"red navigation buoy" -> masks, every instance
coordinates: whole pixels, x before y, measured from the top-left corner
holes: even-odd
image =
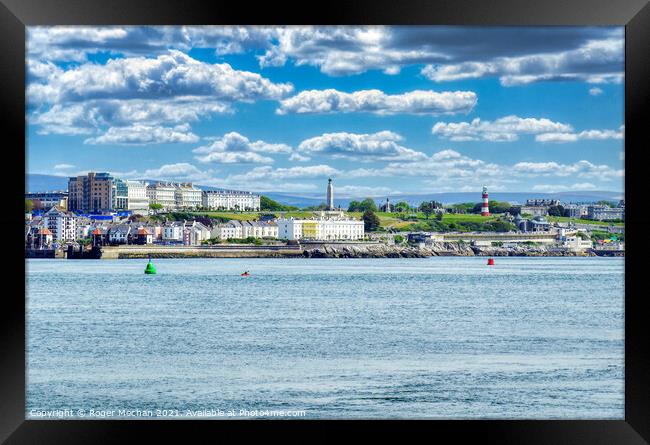
[[[488,265],[495,265],[495,263],[493,258],[489,258],[487,264]]]

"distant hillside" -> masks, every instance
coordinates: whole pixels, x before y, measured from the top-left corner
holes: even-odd
[[[68,178],[67,176],[58,176],[38,174],[26,174],[26,192],[30,193],[41,192],[67,190]]]
[[[535,198],[558,199],[564,202],[595,202],[601,200],[609,200],[616,201],[624,197],[623,193],[606,191],[574,191],[570,192],[550,193],[528,192],[498,192],[490,193],[490,199],[510,202],[514,204],[523,204],[528,199]],[[463,202],[480,202],[480,190],[470,193],[437,193],[392,195],[388,196],[392,202],[405,201],[412,205],[417,205],[424,201],[434,200],[447,204],[451,204]],[[300,207],[315,206],[325,202],[324,190],[323,193],[313,193],[297,194],[274,192],[263,192],[264,195],[283,204]],[[31,192],[41,192],[67,189],[67,177],[36,174],[26,174],[26,191]],[[351,200],[360,200],[366,196],[339,198],[336,194],[336,187],[334,188],[336,204],[346,208]],[[205,190],[219,190],[218,188],[200,185],[196,184],[198,188]],[[378,202],[385,201],[386,196],[373,197]]]

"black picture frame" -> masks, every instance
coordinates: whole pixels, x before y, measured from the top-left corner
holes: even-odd
[[[25,27],[32,25],[263,24],[438,24],[461,25],[624,25],[626,30],[625,59],[625,169],[626,217],[625,302],[625,419],[620,421],[554,420],[496,421],[426,421],[416,425],[412,422],[357,423],[376,433],[411,431],[415,426],[431,438],[452,433],[455,442],[470,437],[493,443],[569,444],[640,444],[650,442],[650,344],[648,340],[648,311],[644,304],[645,294],[641,285],[645,270],[642,242],[648,214],[641,200],[644,152],[650,147],[650,138],[646,122],[650,105],[650,4],[645,0],[554,0],[538,1],[506,0],[404,1],[370,0],[313,4],[221,2],[204,3],[197,0],[113,0],[104,2],[85,0],[0,0],[0,120],[4,128],[2,142],[7,177],[8,205],[0,219],[5,241],[4,291],[1,300],[0,320],[2,361],[0,368],[0,440],[10,443],[87,443],[123,442],[134,434],[166,433],[174,429],[191,436],[209,429],[246,431],[251,422],[171,421],[83,421],[25,420],[25,315],[24,248],[20,232],[23,228],[22,197],[18,186],[25,171],[25,153],[18,148],[25,146]],[[350,426],[351,422],[313,421],[254,421],[254,427],[275,430],[282,425],[294,428],[314,427],[325,431]],[[215,437],[239,440],[239,435]]]

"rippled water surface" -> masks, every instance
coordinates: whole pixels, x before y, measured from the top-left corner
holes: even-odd
[[[497,258],[495,267],[487,267],[485,258],[438,257],[419,259],[156,259],[157,275],[143,275],[145,260],[27,260],[27,418],[38,418],[38,410],[67,409],[77,418],[79,410],[92,410],[121,410],[200,410],[250,410],[298,410],[308,418],[624,418],[624,329],[623,258]],[[250,277],[239,276],[244,269],[252,272]]]

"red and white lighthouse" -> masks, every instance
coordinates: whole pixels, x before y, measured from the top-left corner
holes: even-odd
[[[482,198],[481,216],[488,216],[490,215],[489,210],[489,204],[487,187],[483,185]]]

